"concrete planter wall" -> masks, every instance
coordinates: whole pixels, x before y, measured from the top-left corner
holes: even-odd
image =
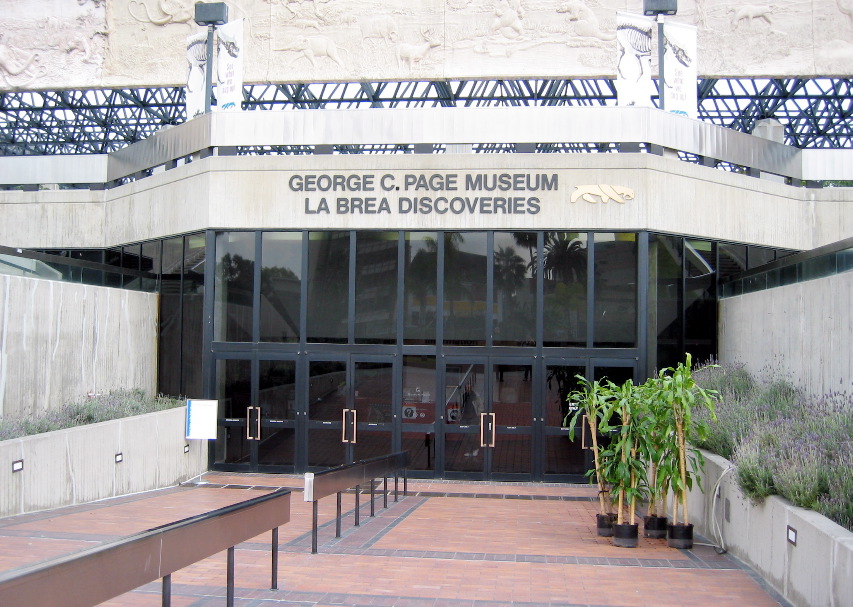
[[[717,533],[711,522],[716,519],[729,552],[749,565],[792,604],[798,607],[849,607],[853,591],[853,534],[817,513],[794,506],[785,499],[775,496],[768,498],[761,504],[753,504],[738,487],[733,470],[723,475],[718,496],[713,491],[718,480],[732,464],[727,459],[703,451],[706,460],[702,481],[703,493],[694,486],[688,501],[690,518],[698,532],[716,543]],[[789,527],[796,532],[796,545],[789,540]]]
[[[185,406],[175,409],[0,442],[0,517],[88,502],[95,500],[175,485],[207,471],[208,441],[185,439]],[[13,472],[13,463],[23,461],[23,469]],[[121,461],[117,462],[117,454],[121,454]]]

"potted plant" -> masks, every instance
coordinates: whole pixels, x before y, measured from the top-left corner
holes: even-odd
[[[659,397],[658,378],[653,377],[648,379],[642,387],[644,407],[643,413],[647,419],[646,429],[645,456],[648,466],[648,506],[644,521],[644,537],[660,539],[666,537],[668,521],[666,502],[672,478],[678,471],[677,459],[674,455],[677,451],[675,431],[669,404]]]
[[[705,439],[708,433],[708,424],[693,414],[699,408],[706,408],[709,413],[708,418],[716,421],[714,403],[717,392],[712,390],[706,390],[697,385],[692,376],[691,366],[692,362],[691,356],[688,352],[685,363],[679,363],[676,368],[668,368],[661,371],[655,383],[656,389],[656,397],[670,410],[674,432],[675,461],[673,465],[674,469],[670,481],[673,494],[672,522],[668,525],[667,532],[668,545],[677,548],[693,548],[693,526],[689,521],[687,498],[688,491],[692,488],[694,478],[698,479],[697,472],[703,461],[701,454],[696,448],[688,446],[688,439]]]
[[[612,525],[616,515],[610,511],[611,505],[609,486],[603,473],[601,455],[602,445],[599,440],[600,427],[608,424],[610,412],[609,404],[610,392],[598,381],[590,381],[580,375],[575,375],[582,388],[569,393],[567,399],[570,404],[564,423],[569,429],[569,438],[574,441],[576,427],[581,424],[580,431],[584,432],[583,424],[587,424],[593,457],[593,469],[586,473],[592,482],[593,475],[598,486],[599,512],[597,519],[597,531],[599,536],[609,537],[613,535]]]
[[[644,401],[640,387],[635,386],[631,380],[627,380],[620,387],[608,381],[607,386],[612,395],[610,419],[617,421],[614,425],[607,423],[600,430],[612,432],[611,445],[600,455],[604,461],[602,467],[604,475],[611,485],[611,493],[616,495],[617,519],[614,525],[614,545],[621,547],[636,547],[638,543],[638,525],[636,521],[636,508],[638,500],[645,498],[647,484],[646,467],[643,455],[647,450],[645,444],[649,417],[643,414]]]

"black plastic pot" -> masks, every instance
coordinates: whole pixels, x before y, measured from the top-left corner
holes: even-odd
[[[667,543],[669,547],[681,549],[689,549],[693,547],[693,524],[669,524],[667,527]]]
[[[638,543],[638,524],[613,524],[613,540],[614,546],[620,547],[633,548],[637,547]]]
[[[644,519],[644,537],[649,538],[656,538],[658,539],[667,537],[668,517],[650,516],[646,516]]]
[[[613,537],[613,525],[617,519],[616,515],[612,513],[596,515],[597,527],[597,535],[601,537]]]

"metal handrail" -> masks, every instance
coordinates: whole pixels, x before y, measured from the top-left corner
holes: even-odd
[[[407,479],[406,472],[409,462],[409,451],[404,451],[363,460],[329,469],[321,472],[305,474],[304,501],[313,503],[312,526],[312,553],[317,553],[318,519],[318,503],[321,498],[337,494],[336,537],[341,537],[342,492],[355,487],[355,527],[360,525],[359,498],[361,486],[369,482],[371,497],[371,516],[374,516],[374,480],[383,476],[384,507],[387,508],[388,478],[393,474],[395,482],[395,501],[399,499],[398,476],[402,471],[404,482],[404,496],[407,495]]]
[[[28,605],[62,605],[66,607],[91,607],[161,578],[163,582],[163,605],[168,607],[172,573],[227,549],[227,606],[234,606],[234,546],[272,529],[272,588],[277,589],[278,527],[290,521],[290,489],[279,489],[271,493],[176,522],[144,531],[137,534],[55,559],[9,571],[0,575],[0,605],[12,607]]]

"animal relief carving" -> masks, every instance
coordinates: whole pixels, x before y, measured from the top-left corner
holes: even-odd
[[[571,202],[575,203],[578,199],[582,199],[590,203],[606,203],[612,201],[624,204],[626,201],[634,199],[636,193],[633,189],[617,185],[598,184],[596,185],[583,185],[575,186],[576,190],[571,195]]]

